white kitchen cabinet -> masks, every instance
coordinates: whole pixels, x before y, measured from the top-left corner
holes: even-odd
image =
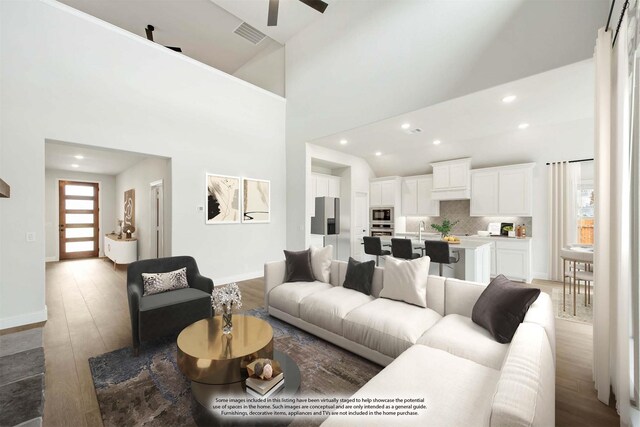
[[[328,195],[329,197],[340,198],[340,177],[333,177],[333,176],[328,179]]]
[[[370,207],[378,207],[382,205],[382,191],[381,182],[370,182]]]
[[[499,211],[501,215],[516,216],[532,216],[532,198],[533,188],[532,184],[533,172],[533,167],[524,167],[520,168],[499,170]]]
[[[417,215],[418,211],[418,178],[404,178],[402,182],[402,216],[412,216]]]
[[[496,242],[496,264],[497,274],[504,274],[508,279],[521,280],[527,282],[531,282],[531,249],[530,241],[500,241]]]
[[[317,175],[316,178],[316,190],[315,197],[324,197],[329,196],[329,181],[327,177],[319,175]]]
[[[466,236],[462,238],[466,240],[491,242],[490,252],[491,254],[490,273],[492,278],[501,273],[510,279],[530,283],[532,279],[532,238],[522,239],[495,237]]]
[[[471,195],[470,216],[520,216],[529,217],[533,216],[532,210],[533,182],[533,171],[534,163],[473,170],[471,176]]]
[[[432,196],[433,182],[433,176],[429,175],[418,179],[417,186],[418,197],[417,208],[419,215],[430,216],[440,216],[440,200],[434,200]]]
[[[424,176],[407,177],[403,179],[402,188],[402,216],[439,216],[440,202],[432,199],[433,175],[422,175]]]
[[[311,189],[308,202],[309,202],[310,216],[315,216],[315,197],[333,197],[340,198],[340,178],[341,177],[316,173],[311,173]]]
[[[400,204],[401,190],[401,183],[399,178],[394,177],[392,178],[386,178],[370,182],[370,207],[394,207],[397,209],[401,208]]]
[[[497,276],[497,257],[496,246],[495,242],[492,242],[490,250],[491,256],[490,273],[491,277],[493,277]]]
[[[383,206],[392,206],[395,204],[397,189],[396,191],[397,183],[394,181],[383,181],[381,187],[381,202]]]
[[[432,198],[435,200],[455,200],[470,199],[470,158],[460,159],[435,163],[432,164],[433,170],[433,179]]]
[[[499,175],[498,171],[492,169],[490,170],[476,170],[471,172],[471,189],[470,216],[490,216],[499,212],[499,197],[498,193],[499,183]]]

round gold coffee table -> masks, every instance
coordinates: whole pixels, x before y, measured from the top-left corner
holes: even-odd
[[[192,324],[184,329],[177,338],[177,364],[184,375],[194,382],[209,385],[230,385],[241,382],[247,377],[246,366],[257,358],[273,358],[273,330],[269,323],[256,317],[240,315],[233,315],[233,329],[231,334],[225,335],[222,331],[222,317],[218,316],[201,320]]]

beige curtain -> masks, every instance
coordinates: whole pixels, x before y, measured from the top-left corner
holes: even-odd
[[[595,225],[594,287],[593,310],[594,380],[599,400],[608,405],[611,389],[615,395],[621,426],[630,425],[630,400],[631,377],[630,362],[631,263],[630,255],[632,246],[631,231],[632,196],[631,192],[630,97],[630,82],[627,29],[628,24],[626,16],[620,28],[615,47],[611,48],[611,32],[599,31],[595,50],[596,80],[595,196],[596,200]]]
[[[549,192],[550,202],[549,233],[550,249],[549,254],[550,280],[562,281],[562,262],[560,256],[560,250],[564,247],[578,242],[577,231],[577,204],[580,181],[580,163],[557,162],[549,164]]]

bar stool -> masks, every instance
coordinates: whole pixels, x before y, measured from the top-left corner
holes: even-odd
[[[413,245],[411,239],[397,238],[391,238],[391,251],[394,258],[409,259],[407,260],[415,259],[421,257],[421,255],[413,252]]]
[[[566,286],[567,278],[569,278],[569,293],[571,293],[571,287],[573,287],[573,315],[576,316],[576,295],[580,290],[580,281],[585,281],[585,286],[584,290],[585,298],[585,306],[591,302],[590,289],[591,291],[591,284],[594,280],[594,274],[592,270],[593,258],[593,253],[584,251],[574,250],[568,248],[564,248],[560,251],[563,267],[563,311],[566,311]],[[570,264],[569,271],[567,271],[566,264],[567,260]],[[580,264],[584,265],[584,269],[579,269],[578,266]]]
[[[391,255],[390,251],[382,249],[382,245],[380,237],[375,237],[365,236],[363,237],[364,243],[364,250],[366,254],[371,255],[376,255],[376,266],[380,265],[379,264],[379,257],[384,256]]]
[[[425,254],[431,258],[431,262],[439,263],[439,275],[443,277],[443,265],[445,264],[449,265],[450,264],[459,262],[460,256],[454,257],[450,256],[450,248],[449,243],[445,241],[433,240],[425,240]]]

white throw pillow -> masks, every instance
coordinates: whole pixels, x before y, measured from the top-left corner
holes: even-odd
[[[316,280],[326,283],[330,283],[330,274],[333,250],[332,244],[324,247],[318,248],[312,246],[310,247],[311,253],[311,258],[312,270]]]
[[[143,283],[144,288],[143,291],[143,296],[151,295],[165,292],[189,287],[186,274],[186,267],[174,271],[163,273],[142,273]]]
[[[426,256],[412,260],[406,260],[390,257],[385,258],[385,267],[383,281],[383,288],[380,293],[380,297],[401,301],[427,308],[426,294],[426,290],[430,264],[430,258]]]

